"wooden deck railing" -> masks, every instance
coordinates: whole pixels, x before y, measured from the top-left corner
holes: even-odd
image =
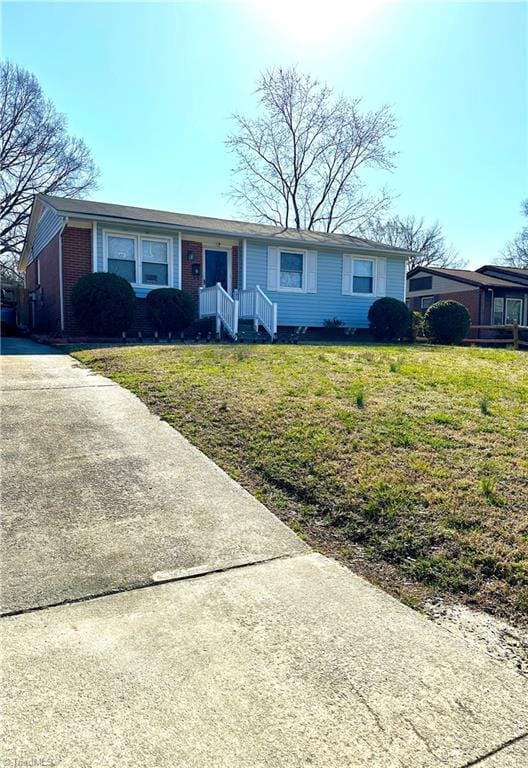
[[[471,325],[469,331],[469,336],[462,341],[463,344],[473,345],[485,344],[512,345],[514,350],[518,350],[522,348],[528,348],[528,341],[520,338],[520,331],[528,331],[528,326],[521,326],[516,320],[509,324],[493,325]],[[470,335],[474,331],[478,332],[482,330],[491,331],[510,331],[512,336],[503,336],[499,338],[480,337],[480,334],[474,337]],[[427,337],[417,337],[417,341],[427,342]]]

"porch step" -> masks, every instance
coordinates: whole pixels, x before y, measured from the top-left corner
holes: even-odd
[[[250,343],[269,342],[270,340],[269,334],[261,327],[257,333],[254,327],[253,321],[249,320],[239,320],[238,329],[238,342]]]

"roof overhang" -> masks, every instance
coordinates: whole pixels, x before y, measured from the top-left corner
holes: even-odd
[[[85,213],[63,209],[59,210],[46,201],[48,207],[53,208],[59,216],[94,221],[106,222],[121,225],[125,223],[155,228],[159,228],[196,235],[214,236],[226,238],[233,238],[239,240],[250,239],[264,242],[269,241],[281,242],[307,249],[314,249],[321,248],[343,252],[357,252],[379,256],[398,256],[406,259],[417,254],[401,249],[392,249],[388,247],[378,248],[371,246],[362,246],[358,244],[343,245],[319,243],[301,238],[295,238],[290,235],[286,238],[276,234],[249,233],[245,231],[235,230],[231,231],[209,227],[196,227],[184,222],[180,223],[158,221],[154,222],[144,219],[101,214]]]
[[[461,276],[446,273],[442,268],[434,268],[423,266],[418,266],[407,272],[407,279],[411,279],[416,274],[421,271],[434,275],[465,284],[472,285],[480,289],[491,289],[495,287],[500,288],[516,288],[523,286],[520,284],[516,284],[510,281],[501,278],[497,278],[495,283],[484,283]],[[473,270],[477,273],[480,270]]]

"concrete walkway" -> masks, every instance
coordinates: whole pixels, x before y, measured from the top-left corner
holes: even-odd
[[[18,764],[99,767],[222,768],[367,766],[396,768],[528,765],[527,711],[528,687],[524,680],[330,560],[312,552],[274,516],[125,390],[77,366],[72,359],[26,341],[6,340],[2,362],[3,501],[2,570],[2,729],[0,765]]]

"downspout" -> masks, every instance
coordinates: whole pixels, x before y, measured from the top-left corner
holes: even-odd
[[[98,272],[97,257],[97,222],[93,220],[92,225],[92,272]]]
[[[178,287],[181,291],[183,289],[182,276],[182,235],[181,230],[178,234],[177,248],[178,268]]]
[[[247,256],[247,239],[243,239],[242,242],[242,290],[246,290],[246,286]]]
[[[59,232],[59,275],[60,297],[60,329],[62,333],[64,330],[64,302],[63,279],[63,260],[62,237],[63,232],[68,222],[68,217],[65,217]]]

